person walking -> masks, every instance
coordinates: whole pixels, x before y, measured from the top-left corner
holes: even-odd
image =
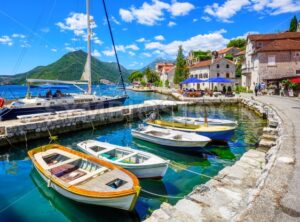
[[[256,83],[254,91],[255,91],[255,96],[257,96],[259,88],[259,87],[258,83]]]

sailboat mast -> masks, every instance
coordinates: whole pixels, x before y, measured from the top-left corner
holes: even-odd
[[[90,11],[90,0],[86,0],[86,4],[87,22],[87,50],[88,54],[87,55],[86,68],[88,69],[84,70],[87,72],[88,84],[87,94],[91,94],[92,93],[91,72],[91,34],[92,36],[91,28]]]

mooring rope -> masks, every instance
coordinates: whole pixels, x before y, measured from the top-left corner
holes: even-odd
[[[160,197],[164,198],[175,199],[182,199],[186,197],[184,196],[175,196],[165,195],[154,193],[150,191],[148,191],[142,188],[141,191],[147,193],[151,195]]]
[[[170,161],[170,165],[176,168],[179,168],[187,172],[197,175],[209,178],[209,179],[213,179],[215,178],[201,173],[200,173],[187,169],[178,165],[172,164]]]

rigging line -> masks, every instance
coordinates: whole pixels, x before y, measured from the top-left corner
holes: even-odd
[[[126,90],[123,77],[121,68],[118,57],[115,44],[114,38],[112,32],[110,21],[109,19],[107,10],[105,0],[102,0],[104,8],[105,14],[109,29],[111,39],[113,46],[114,51],[117,63],[119,72],[121,78],[123,90],[124,90],[125,94],[127,94],[126,91]]]

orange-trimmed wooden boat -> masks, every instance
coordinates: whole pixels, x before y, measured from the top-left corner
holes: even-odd
[[[105,206],[132,211],[134,207],[141,189],[137,177],[130,172],[118,166],[102,160],[56,144],[50,144],[45,146],[39,147],[29,151],[28,154],[37,170],[43,179],[47,182],[48,186],[52,188],[62,195],[68,198],[78,202],[89,204]]]

